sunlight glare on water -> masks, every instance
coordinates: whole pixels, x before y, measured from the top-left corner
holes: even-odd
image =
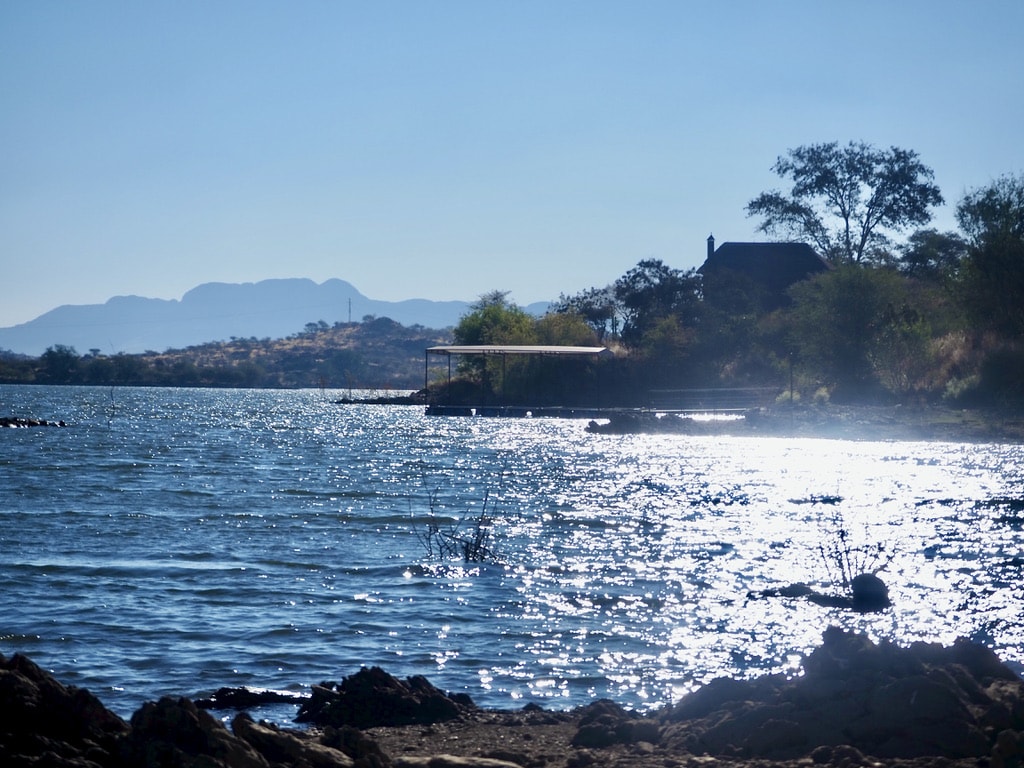
[[[158,694],[201,695],[228,684],[307,692],[310,685],[375,664],[396,675],[423,674],[442,689],[467,692],[482,706],[521,706],[526,700],[569,707],[603,696],[640,708],[657,707],[718,676],[746,677],[781,671],[794,675],[829,623],[901,643],[969,637],[992,647],[1018,670],[1024,662],[1021,569],[1024,565],[1022,454],[1020,446],[661,435],[593,435],[575,420],[425,417],[421,408],[337,405],[328,391],[291,392],[2,387],[3,406],[24,415],[68,421],[67,430],[3,430],[0,478],[13,491],[0,502],[2,578],[0,653],[25,652],[68,683],[87,686],[122,715]],[[834,589],[834,565],[823,554],[842,529],[850,546],[874,547],[895,606],[886,612],[862,615],[796,598],[759,596],[801,581],[822,592]],[[484,513],[498,562],[468,564],[439,558],[424,545],[430,523],[468,527]]]

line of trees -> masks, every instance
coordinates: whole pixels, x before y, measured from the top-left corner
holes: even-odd
[[[964,195],[955,209],[960,232],[940,232],[928,227],[932,209],[944,201],[930,171],[912,151],[853,142],[811,145],[791,150],[772,167],[791,188],[762,193],[748,203],[747,214],[760,218],[759,230],[780,238],[812,243],[832,268],[792,286],[781,308],[765,302],[757,285],[740,278],[706,296],[704,278],[694,270],[679,270],[653,259],[641,261],[611,285],[560,296],[547,316],[534,320],[499,291],[481,297],[455,329],[456,344],[602,344],[617,352],[613,360],[568,363],[544,360],[467,359],[460,367],[462,396],[537,404],[548,402],[643,404],[652,389],[736,386],[775,386],[788,396],[864,402],[944,401],[963,404],[1024,403],[1024,175],[1007,175]]]
[[[449,340],[446,332],[416,326],[406,327],[390,319],[367,316],[359,323],[336,323],[332,326],[323,321],[306,323],[305,330],[283,339],[236,338],[157,353],[104,355],[98,348],[81,355],[73,347],[59,344],[50,347],[38,358],[0,354],[0,383],[79,384],[93,385],[288,388],[307,387],[387,389],[417,389],[423,383],[423,349]]]
[[[457,344],[604,345],[616,352],[610,359],[464,358],[446,396],[451,401],[537,405],[645,405],[652,390],[716,387],[774,387],[785,397],[879,402],[944,401],[962,404],[1024,404],[1024,175],[1006,175],[965,194],[955,207],[959,232],[942,232],[927,227],[934,207],[944,202],[931,172],[912,151],[853,142],[801,146],[778,158],[773,168],[789,189],[761,192],[745,208],[766,235],[812,244],[832,268],[791,286],[783,301],[767,300],[763,287],[748,275],[716,276],[713,283],[694,270],[678,270],[656,259],[642,260],[611,284],[560,297],[542,318],[531,316],[498,290],[479,298],[451,334]],[[370,318],[359,324],[309,323],[303,333],[284,341],[239,340],[160,354],[103,356],[95,349],[85,356],[58,344],[36,359],[0,354],[0,382],[259,386],[419,386],[423,348],[449,341],[441,332],[401,327],[386,318]],[[441,379],[430,386],[440,396]]]

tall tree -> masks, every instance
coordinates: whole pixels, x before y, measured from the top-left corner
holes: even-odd
[[[892,390],[908,391],[917,383],[903,371],[883,370],[901,358],[913,354],[915,376],[920,368],[918,358],[924,351],[928,326],[910,305],[903,279],[892,270],[842,265],[836,269],[818,275],[793,287],[794,304],[789,311],[791,340],[799,361],[823,383],[835,387],[835,395],[846,400],[870,395],[881,381]]]
[[[508,299],[508,292],[496,290],[482,296],[470,306],[470,310],[453,329],[453,337],[458,345],[510,345],[533,344],[537,341],[536,320],[523,309]],[[505,377],[510,374],[508,361],[480,356],[464,356],[459,363],[459,370],[480,384],[485,392],[492,393],[505,390]],[[517,360],[510,365],[515,369],[521,367],[523,361]]]
[[[694,270],[683,271],[669,267],[658,259],[648,259],[640,262],[614,283],[614,292],[625,316],[622,332],[623,341],[634,347],[642,345],[644,337],[666,318],[673,315],[678,326],[692,328],[697,324],[700,311],[700,280]]]
[[[957,219],[968,240],[969,248],[964,267],[965,302],[977,322],[1011,337],[1024,337],[1024,174],[1017,176],[1003,176],[986,187],[967,193],[957,207]]]
[[[603,342],[607,334],[614,336],[618,330],[617,323],[618,309],[613,288],[609,286],[604,288],[593,288],[587,289],[573,296],[560,295],[559,299],[553,304],[551,311],[561,314],[578,314],[595,331],[599,342]]]
[[[64,384],[73,383],[79,369],[80,358],[74,347],[59,344],[47,348],[40,358],[40,367],[39,374],[40,380],[46,383]]]
[[[470,311],[460,319],[453,331],[453,335],[458,344],[465,345],[513,344],[529,344],[535,342],[535,319],[519,306],[509,301],[508,292],[496,290],[483,295],[470,306]]]
[[[599,341],[597,334],[580,314],[573,312],[554,312],[550,311],[536,321],[535,326],[537,343],[545,345],[561,346],[595,346]]]
[[[899,250],[898,269],[908,276],[932,279],[952,276],[956,273],[966,254],[967,247],[965,241],[957,234],[953,232],[941,233],[934,229],[921,229],[910,235],[905,243]]]
[[[844,148],[833,142],[798,147],[778,158],[772,169],[779,177],[792,179],[792,188],[788,195],[778,191],[763,192],[747,204],[747,215],[762,217],[759,231],[812,242],[823,255],[835,262],[858,263],[869,260],[872,252],[884,248],[888,243],[887,231],[897,232],[911,226],[927,224],[931,217],[930,208],[944,202],[939,190],[933,182],[933,171],[920,162],[915,152],[894,147],[882,151],[862,142],[851,142]]]

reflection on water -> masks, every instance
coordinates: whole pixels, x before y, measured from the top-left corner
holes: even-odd
[[[1018,446],[661,435],[591,435],[578,421],[425,417],[420,408],[335,405],[330,393],[178,390],[116,390],[2,387],[3,404],[18,415],[67,420],[67,430],[5,430],[0,448],[0,480],[15,491],[0,501],[2,577],[0,653],[26,652],[69,682],[87,686],[122,714],[162,693],[193,695],[224,685],[257,685],[297,691],[375,663],[398,675],[425,674],[442,688],[465,691],[484,706],[509,706],[532,699],[568,706],[606,695],[628,706],[656,707],[717,676],[793,672],[829,623],[903,643],[969,637],[994,647],[1005,660],[1024,665],[1021,570],[1024,565],[1024,463]],[[864,616],[794,598],[752,599],[748,595],[803,581],[822,591],[832,587],[822,549],[839,521],[855,545],[884,546],[893,610]],[[439,563],[428,557],[421,538],[428,521],[476,517],[487,504],[501,561],[496,564]]]

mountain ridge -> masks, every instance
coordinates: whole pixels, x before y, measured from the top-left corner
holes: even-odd
[[[280,338],[302,331],[307,323],[359,321],[367,316],[387,317],[401,324],[441,329],[455,325],[470,308],[472,301],[440,301],[418,298],[395,301],[375,300],[365,296],[349,282],[334,277],[319,284],[308,278],[277,278],[245,283],[207,282],[188,290],[178,299],[147,298],[135,295],[115,295],[102,304],[61,305],[25,323],[0,329],[0,350],[37,356],[53,345],[73,347],[81,353],[95,348],[105,353],[137,353],[178,348],[233,338]],[[549,304],[540,301],[523,308],[532,314],[543,314]]]

